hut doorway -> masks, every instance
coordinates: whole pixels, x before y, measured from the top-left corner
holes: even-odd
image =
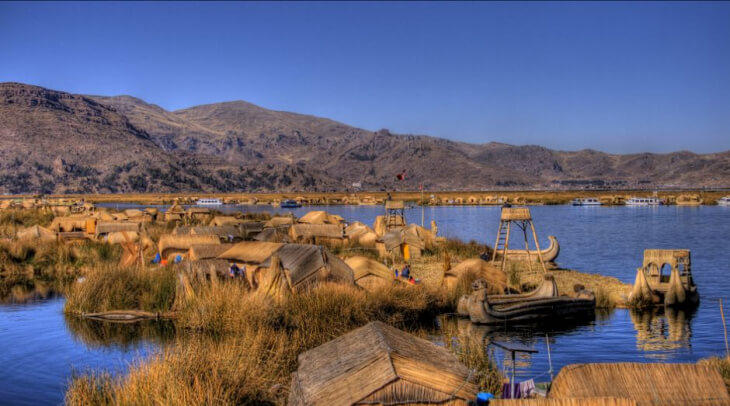
[[[670,279],[672,269],[670,264],[666,263],[661,266],[659,273],[659,279],[660,283],[668,283]]]

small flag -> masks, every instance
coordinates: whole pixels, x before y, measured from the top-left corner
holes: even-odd
[[[404,169],[400,174],[396,175],[396,178],[401,181],[406,179],[406,170]]]

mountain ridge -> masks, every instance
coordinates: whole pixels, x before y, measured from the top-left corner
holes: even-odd
[[[472,190],[502,188],[659,187],[730,187],[730,151],[706,154],[683,151],[668,153],[611,154],[591,149],[576,151],[559,151],[536,145],[514,145],[497,142],[475,144],[424,135],[394,134],[387,130],[369,131],[326,118],[292,112],[272,110],[241,100],[207,104],[170,111],[131,95],[105,96],[80,95],[12,82],[0,83],[0,193],[234,192],[299,191],[346,191],[359,183],[364,190],[416,189],[422,183],[430,190]],[[395,174],[406,172],[405,181],[397,181]]]

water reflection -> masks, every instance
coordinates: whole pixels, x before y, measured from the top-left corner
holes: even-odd
[[[27,303],[40,300],[51,299],[62,295],[63,289],[63,285],[59,283],[40,281],[35,281],[28,283],[6,283],[6,281],[0,281],[0,304],[18,304]]]
[[[72,315],[65,315],[65,325],[75,339],[92,348],[108,348],[112,347],[124,351],[134,348],[143,343],[165,344],[175,339],[176,331],[175,324],[169,320],[147,320],[131,323],[122,323],[87,319]]]
[[[691,322],[694,311],[658,308],[645,311],[630,311],[631,320],[636,331],[636,341],[637,349],[647,353],[645,357],[665,360],[673,358],[671,353],[678,350],[691,348]]]
[[[462,340],[467,339],[482,343],[486,350],[490,350],[488,346],[493,340],[509,342],[516,342],[531,347],[541,347],[549,340],[551,345],[562,336],[573,333],[577,329],[591,328],[595,324],[597,319],[607,319],[612,316],[609,312],[597,312],[596,317],[586,317],[581,319],[544,321],[535,323],[516,325],[485,325],[472,323],[469,319],[450,315],[444,315],[439,320],[442,330],[449,332],[455,332]],[[494,359],[503,370],[512,370],[512,360],[510,354],[500,349],[494,349]],[[518,371],[528,371],[533,369],[533,356],[529,354],[518,353],[516,359],[515,366]],[[541,374],[547,380],[547,369]]]

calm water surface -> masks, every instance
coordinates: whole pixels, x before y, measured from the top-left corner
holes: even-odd
[[[553,369],[556,373],[564,365],[580,362],[625,361],[654,362],[689,362],[725,351],[718,301],[721,297],[727,310],[729,304],[725,299],[730,288],[730,244],[730,207],[600,207],[536,206],[531,208],[541,245],[548,246],[547,235],[555,235],[562,245],[557,261],[562,267],[613,276],[625,282],[632,283],[645,248],[687,248],[692,250],[693,272],[701,294],[701,306],[691,314],[681,312],[636,314],[625,310],[597,314],[596,318],[578,325],[564,326],[537,326],[507,329],[488,328],[450,317],[443,318],[441,322],[486,342],[491,338],[516,341],[533,346],[539,353],[519,359],[516,366],[519,378],[535,378],[539,381],[547,380],[549,367],[546,334],[549,339]],[[22,304],[0,305],[0,404],[57,404],[62,402],[64,390],[73,370],[83,371],[89,368],[123,372],[131,361],[148,354],[175,331],[171,326],[115,327],[65,319],[62,313],[63,298],[52,298]],[[500,211],[499,207],[431,207],[424,210],[426,226],[433,218],[438,223],[440,235],[494,244]],[[322,209],[341,215],[349,221],[361,221],[370,225],[383,210],[381,206],[331,206],[323,208],[309,207],[287,210],[262,206],[219,206],[221,211],[268,211],[301,215],[311,210]],[[420,223],[421,208],[412,208],[405,213],[409,222]],[[504,353],[494,349],[494,354],[501,367],[512,368]],[[125,209],[131,205],[108,205]]]

